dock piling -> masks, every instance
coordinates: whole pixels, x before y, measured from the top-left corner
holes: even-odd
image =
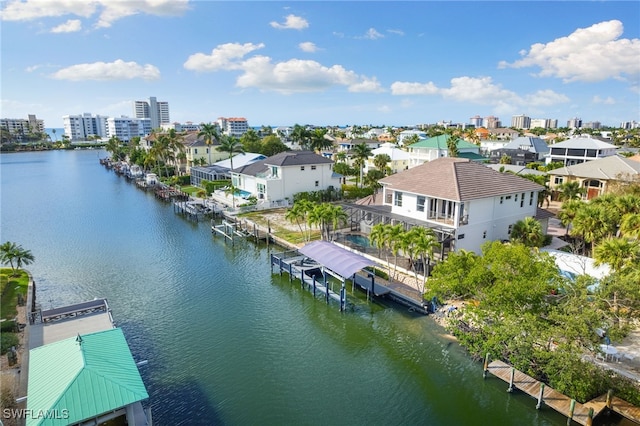
[[[567,421],[567,426],[570,426],[571,422],[573,418],[576,402],[576,400],[575,399],[571,399],[569,411],[569,415]]]
[[[511,367],[510,375],[509,388],[508,386],[507,392],[511,393],[512,392],[514,387],[515,369],[514,367]]]
[[[488,352],[485,357],[485,359],[483,369],[483,378],[486,378],[488,369],[489,359],[490,355]]]
[[[544,383],[540,383],[540,388],[537,405],[536,404],[536,409],[540,409],[541,408],[544,401],[543,400],[544,391],[545,385]]]

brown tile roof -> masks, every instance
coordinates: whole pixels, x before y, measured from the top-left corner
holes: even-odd
[[[529,191],[541,191],[543,187],[531,181],[509,173],[501,173],[483,165],[467,159],[444,157],[423,164],[419,166],[381,179],[380,183],[396,190],[424,195],[431,197],[459,201],[478,199]]]

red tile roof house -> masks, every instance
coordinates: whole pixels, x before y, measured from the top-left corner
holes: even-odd
[[[501,173],[483,165],[466,159],[445,157],[428,162],[416,167],[379,180],[383,187],[383,205],[391,207],[391,213],[423,222],[426,227],[442,227],[450,229],[455,237],[450,250],[456,251],[462,249],[480,253],[482,245],[488,241],[509,239],[511,230],[515,223],[527,217],[536,217],[538,194],[544,187],[521,177],[507,173]]]

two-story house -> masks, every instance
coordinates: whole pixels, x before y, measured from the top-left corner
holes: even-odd
[[[423,222],[425,226],[436,228],[447,228],[449,234],[454,235],[453,250],[466,249],[480,254],[482,243],[494,240],[509,240],[513,224],[527,217],[536,217],[538,193],[543,187],[526,179],[507,173],[500,173],[482,164],[465,159],[444,157],[379,180],[383,187],[383,205],[391,207],[391,213]]]
[[[408,168],[410,155],[407,151],[400,149],[393,143],[387,142],[389,143],[384,143],[378,148],[372,150],[371,156],[369,156],[365,164],[364,171],[366,173],[371,169],[375,169],[376,167],[374,162],[377,155],[387,155],[391,159],[387,165],[391,171],[391,173],[396,173]]]
[[[410,155],[409,162],[409,168],[415,167],[429,161],[448,156],[448,142],[451,136],[446,134],[441,135],[421,140],[407,147]],[[470,155],[476,159],[480,158],[480,146],[468,142],[459,138],[455,141],[459,156]]]
[[[287,199],[292,200],[295,193],[325,190],[332,188],[340,188],[340,180],[342,176],[333,172],[333,161],[311,151],[286,151],[257,162],[236,168],[232,172],[232,184],[243,194],[250,194],[265,202],[275,202]]]
[[[522,136],[511,141],[501,148],[491,151],[489,156],[492,163],[498,163],[506,154],[510,159],[510,164],[518,165],[522,166],[532,162],[543,161],[550,151],[549,147],[543,139],[536,137]]]
[[[583,198],[589,200],[606,193],[612,184],[619,183],[630,183],[637,179],[640,174],[640,162],[614,155],[603,158],[574,165],[563,167],[549,171],[550,180],[549,185],[551,189],[555,189],[560,185],[571,182],[577,182],[585,191]]]
[[[568,139],[564,141],[550,145],[550,152],[546,160],[547,164],[553,162],[561,162],[566,166],[570,166],[614,155],[616,154],[617,147],[614,145],[588,135],[579,135]]]

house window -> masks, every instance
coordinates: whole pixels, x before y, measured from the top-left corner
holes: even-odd
[[[530,194],[529,206],[530,205],[534,204],[533,203],[534,196],[534,192],[532,191]]]
[[[264,194],[266,192],[266,188],[264,184],[257,183],[257,192],[260,194]]]
[[[271,172],[272,176],[277,178],[278,176],[278,167],[274,166],[271,166]]]
[[[197,148],[194,149],[196,155],[198,152]]]
[[[518,194],[516,194],[515,197],[515,202],[519,201],[518,200]]]
[[[511,225],[513,224],[509,225],[508,230],[508,235],[510,235],[512,231],[513,225]]]
[[[316,170],[317,166],[316,168],[316,165],[312,165],[311,168],[311,170]]]
[[[315,187],[319,187],[319,181],[316,180],[315,183]]]
[[[554,183],[555,185],[559,185],[563,183],[563,177],[559,176],[556,176],[554,179]]]
[[[305,169],[305,166],[301,166],[300,169],[302,171],[306,170]]]
[[[483,230],[483,239],[486,239],[487,233],[486,229],[484,232]]]
[[[500,199],[500,204],[503,204],[504,200],[504,196],[501,196]]]
[[[464,239],[465,235],[466,234],[461,234],[458,236],[458,240]]]
[[[402,192],[396,192],[398,191],[394,192],[394,205],[400,207],[402,207]]]
[[[423,196],[418,196],[417,199],[416,210],[420,212],[424,212],[425,210],[425,204],[426,198]]]

